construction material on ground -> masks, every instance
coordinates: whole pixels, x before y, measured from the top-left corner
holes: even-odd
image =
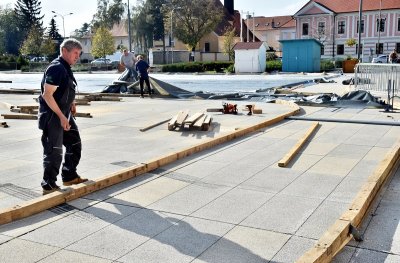
[[[119,97],[117,97],[104,95],[98,94],[93,94],[91,95],[85,95],[85,97],[84,98],[89,101],[120,101],[123,99]]]
[[[1,114],[1,116],[5,119],[18,119],[33,120],[37,120],[37,115],[29,114]]]
[[[258,130],[277,123],[283,120],[288,116],[299,113],[300,108],[294,103],[291,110],[275,117],[230,133],[213,137],[205,141],[189,147],[148,161],[105,176],[101,178],[65,188],[43,196],[24,202],[19,205],[14,206],[10,208],[0,209],[0,225],[4,224],[33,215],[60,204],[74,200],[91,193],[138,176],[149,172],[180,159],[232,140],[241,137]]]
[[[12,83],[12,81],[10,80],[0,80],[0,83]]]
[[[76,112],[74,116],[75,117],[80,117],[89,118],[93,118],[93,117],[90,113]]]
[[[150,125],[140,129],[141,132],[143,132],[158,126],[168,122],[171,120],[169,119],[165,120],[164,120]]]
[[[223,112],[225,114],[236,114],[238,113],[237,104],[224,103],[223,106],[223,108],[209,108],[205,111],[210,112]]]
[[[249,104],[244,106],[246,107],[242,109],[244,110],[242,111],[248,111],[250,112],[246,115],[258,114],[262,114],[262,109],[256,108],[255,109],[256,105],[254,104]]]
[[[302,138],[300,138],[298,142],[293,147],[278,163],[278,166],[281,167],[286,167],[288,163],[292,160],[306,142],[317,128],[319,125],[319,123],[317,122],[312,125]]]
[[[366,216],[369,209],[370,209],[375,198],[384,184],[396,171],[400,162],[400,142],[398,142],[385,157],[375,171],[369,177],[367,181],[361,188],[347,211],[343,213],[341,217],[331,226],[311,249],[304,254],[296,261],[297,263],[314,262],[331,262],[334,256],[354,237],[357,241],[361,241],[362,239],[357,229],[359,227]]]
[[[12,112],[19,113],[32,114],[36,114],[39,107],[38,105],[33,105],[31,106],[11,106],[10,111]]]
[[[5,122],[0,122],[0,126],[4,128],[8,128],[10,126]]]
[[[183,123],[184,125],[193,126],[194,123],[204,115],[204,113],[196,112],[198,113],[196,113],[189,117],[185,119],[185,121]]]
[[[75,103],[76,105],[85,106],[90,106],[90,101],[86,99],[75,99]]]
[[[182,110],[178,112],[178,114],[171,118],[171,119],[168,123],[168,130],[172,131],[173,130],[178,127],[181,127],[183,124],[188,115],[189,110]]]
[[[201,129],[204,131],[208,131],[211,125],[212,119],[210,115],[206,115],[206,119],[205,117],[203,124],[202,122]]]
[[[363,120],[343,119],[323,118],[299,117],[293,116],[292,116],[291,116],[286,119],[293,120],[313,121],[326,122],[345,123],[363,124],[378,125],[396,126],[400,126],[400,122],[396,121],[389,121],[369,120]]]

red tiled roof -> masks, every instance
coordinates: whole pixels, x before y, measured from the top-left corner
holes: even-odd
[[[292,18],[292,16],[278,16],[276,17],[254,17],[255,31],[261,31],[278,29],[285,28],[295,27],[296,25],[295,19]],[[246,25],[250,28],[248,29],[253,29],[253,18],[248,18],[250,19],[245,20]]]
[[[311,2],[315,2],[320,4],[336,13],[340,13],[357,12],[359,9],[359,0],[312,0],[305,5]],[[380,2],[382,2],[381,10],[394,9],[400,9],[400,0],[363,0],[363,5],[362,7],[363,11],[367,11],[378,10],[380,9]]]
[[[241,50],[254,49],[258,49],[265,43],[263,42],[239,42],[237,43],[236,43],[233,49],[236,50]]]

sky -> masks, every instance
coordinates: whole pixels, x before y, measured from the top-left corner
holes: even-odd
[[[71,32],[82,27],[85,22],[89,23],[97,9],[97,0],[41,0],[41,4],[42,10],[41,14],[44,15],[43,25],[48,28],[50,21],[54,14],[52,10],[64,16],[64,21],[66,36],[69,36]],[[310,0],[234,0],[234,8],[245,13],[248,12],[257,16],[266,16],[264,17],[287,15],[292,15]],[[63,35],[63,19],[59,16],[55,17],[55,18],[60,34]],[[4,7],[8,4],[13,8],[17,0],[0,0],[0,6]],[[130,5],[136,5],[136,0],[130,0]],[[65,15],[70,13],[74,13],[71,15]],[[192,0],[196,2],[200,0]],[[129,0],[125,0],[126,3]]]

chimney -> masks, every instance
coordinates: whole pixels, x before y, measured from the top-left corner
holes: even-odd
[[[229,14],[234,15],[234,0],[224,0],[224,6],[229,13]]]

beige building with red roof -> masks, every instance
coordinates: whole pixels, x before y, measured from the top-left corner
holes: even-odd
[[[279,40],[287,40],[296,38],[296,23],[295,19],[291,16],[287,16],[265,17],[262,16],[258,17],[253,17],[249,18],[244,21],[246,29],[245,33],[247,37],[247,28],[250,35],[254,32],[255,39],[266,42],[271,50],[276,51],[278,56],[282,55],[281,54],[281,45]],[[253,41],[250,38],[249,41]]]

